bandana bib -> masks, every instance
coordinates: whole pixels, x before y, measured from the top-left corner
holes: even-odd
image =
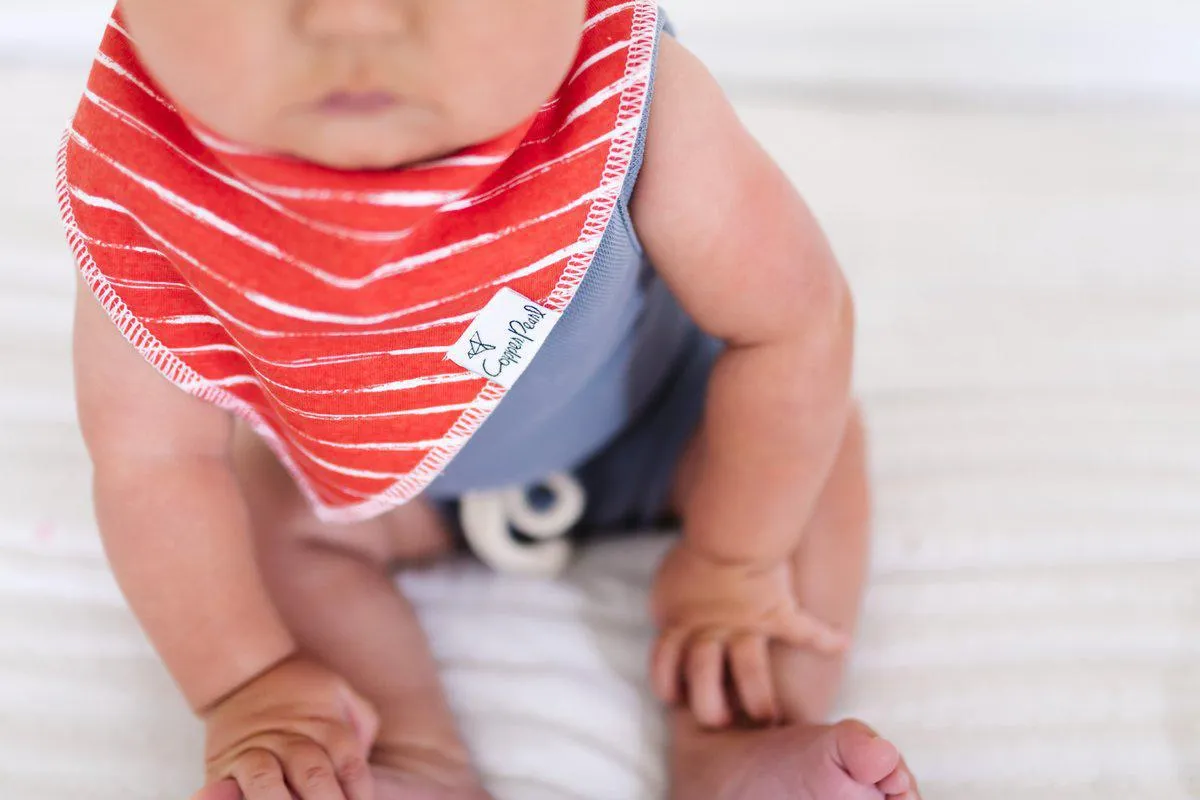
[[[64,225],[83,276],[123,335],[165,376],[182,389],[243,417],[273,447],[321,517],[347,522],[372,516],[415,497],[448,464],[492,412],[568,305],[591,263],[625,184],[645,109],[658,27],[654,0],[591,0],[577,61],[558,93],[520,130],[437,161],[388,172],[343,172],[247,150],[189,124],[141,67],[118,15],[110,22],[81,103],[59,153],[59,199]]]

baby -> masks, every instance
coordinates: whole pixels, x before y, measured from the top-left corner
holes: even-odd
[[[80,421],[94,463],[97,514],[110,562],[130,605],[207,732],[205,800],[473,800],[487,797],[451,716],[425,636],[392,573],[451,553],[463,536],[485,560],[532,569],[560,551],[523,550],[515,542],[548,535],[544,504],[565,504],[578,529],[637,529],[679,516],[685,534],[665,558],[652,591],[659,634],[649,669],[654,690],[672,710],[672,798],[916,799],[916,785],[896,749],[859,722],[825,726],[863,588],[868,516],[863,430],[849,393],[854,328],[850,294],[828,245],[799,196],[743,127],[709,73],[673,37],[653,0],[121,0],[59,159],[62,214],[82,275],[74,337]]]

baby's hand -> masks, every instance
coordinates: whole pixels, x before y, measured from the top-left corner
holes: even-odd
[[[195,797],[206,800],[372,800],[373,784],[368,765],[368,756],[378,728],[378,718],[369,705],[335,674],[315,662],[295,657],[270,670],[215,706],[206,716],[207,735],[206,766],[210,787]]]
[[[848,645],[848,637],[807,613],[797,604],[791,565],[786,561],[767,567],[724,564],[707,556],[683,541],[673,548],[660,567],[653,590],[653,608],[661,632],[652,657],[651,674],[655,693],[671,706],[682,702],[681,691],[686,685],[686,700],[700,724],[710,727],[723,727],[733,722],[735,707],[757,722],[772,723],[780,718],[769,654],[770,645],[775,642],[832,655],[842,653]]]

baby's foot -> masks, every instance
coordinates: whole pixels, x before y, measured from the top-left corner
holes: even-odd
[[[672,800],[920,800],[915,781],[896,747],[859,722],[844,722],[834,726],[795,726],[757,731],[738,731],[690,735],[691,741],[679,747],[675,757]]]

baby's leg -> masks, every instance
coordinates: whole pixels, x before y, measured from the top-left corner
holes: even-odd
[[[294,636],[306,651],[336,671],[376,706],[383,724],[372,762],[391,770],[394,793],[381,786],[379,798],[416,797],[443,800],[483,797],[444,695],[431,651],[412,608],[396,587],[392,573],[398,565],[430,561],[450,549],[451,542],[436,513],[424,503],[412,503],[383,518],[344,526],[326,525],[315,518],[295,484],[270,451],[253,433],[240,426],[235,440],[236,468],[253,518],[263,578]]]
[[[807,524],[800,548],[794,556],[796,591],[800,606],[840,630],[853,634],[857,628],[869,557],[870,500],[866,467],[865,437],[861,417],[856,413],[848,427],[842,451],[812,518]],[[827,722],[841,684],[845,667],[845,658],[831,658],[788,648],[778,648],[774,656],[776,674],[780,676],[780,697],[786,720],[808,722]]]
[[[831,798],[870,800],[916,796],[916,787],[896,749],[859,723],[826,726],[844,671],[844,661],[778,647],[772,655],[786,726],[768,730],[713,733],[700,730],[687,710],[673,714],[672,795],[677,800],[752,800],[763,796],[785,800],[825,800]],[[794,558],[797,596],[805,610],[849,633],[856,629],[867,566],[870,506],[865,459],[865,437],[860,416],[856,412],[848,428],[842,451]],[[690,469],[686,463],[680,474],[680,492],[686,492]]]

